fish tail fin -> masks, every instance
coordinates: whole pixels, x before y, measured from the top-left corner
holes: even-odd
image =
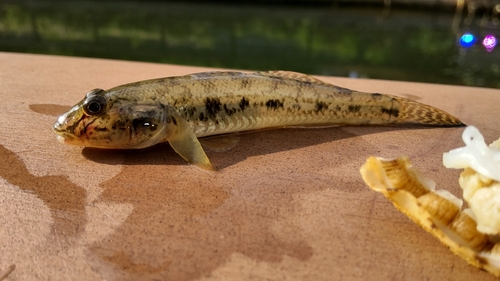
[[[424,125],[446,127],[455,127],[464,126],[466,125],[457,118],[450,114],[440,109],[424,104],[411,100],[403,98],[396,98],[399,104],[399,110],[397,119],[398,119],[397,123],[408,123]]]

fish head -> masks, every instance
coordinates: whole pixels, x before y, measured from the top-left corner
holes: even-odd
[[[166,112],[163,105],[149,101],[132,100],[109,94],[107,91],[100,89],[94,89],[87,94],[84,99],[58,118],[53,128],[59,141],[66,144],[100,148],[117,149],[144,148],[165,141],[166,133]]]

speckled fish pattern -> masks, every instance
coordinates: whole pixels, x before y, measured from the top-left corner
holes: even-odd
[[[196,136],[199,137],[245,131],[272,127],[293,126],[350,125],[406,123],[440,126],[459,126],[464,125],[458,119],[443,111],[433,107],[407,99],[383,94],[359,92],[325,83],[310,76],[294,72],[272,71],[270,72],[245,73],[237,72],[209,72],[151,80],[125,85],[108,90],[115,93],[115,96],[128,100],[132,103],[148,99],[164,104],[172,105],[186,121],[190,123]]]

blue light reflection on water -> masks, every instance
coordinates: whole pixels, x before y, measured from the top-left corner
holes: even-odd
[[[461,46],[467,48],[471,47],[476,41],[476,39],[474,35],[470,33],[466,33],[461,37],[460,42]]]
[[[283,69],[322,75],[348,76],[354,72],[359,77],[483,86],[500,88],[500,53],[495,48],[488,52],[479,44],[474,43],[463,53],[459,44],[463,22],[452,32],[453,15],[414,10],[392,10],[388,17],[381,9],[336,9],[270,6],[253,6],[218,4],[197,4],[115,1],[98,2],[86,1],[50,1],[4,0],[0,5],[0,51],[10,51],[110,58],[243,69]],[[480,34],[481,30],[473,26],[467,26],[476,34]]]

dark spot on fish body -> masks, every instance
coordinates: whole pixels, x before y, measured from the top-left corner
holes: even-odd
[[[181,85],[181,81],[178,79],[170,79],[163,81],[164,83],[167,82],[171,85],[169,86],[177,86]]]
[[[362,106],[360,105],[349,105],[348,107],[348,111],[351,113],[355,113],[360,111]]]
[[[225,103],[223,107],[225,112],[228,116],[234,115],[233,114],[238,110],[235,108],[229,108]]]
[[[126,123],[124,121],[120,120],[119,120],[114,123],[113,124],[111,128],[113,130],[119,129],[120,130],[126,130]]]
[[[283,107],[283,102],[279,101],[281,100],[273,99],[269,99],[265,104],[268,109],[276,110],[281,107],[282,109]]]
[[[341,107],[338,105],[336,105],[335,108],[335,110],[340,112],[341,111]]]
[[[100,116],[100,119],[104,121],[107,121],[111,119],[109,114],[103,114],[104,115]]]
[[[214,71],[212,72],[206,72],[207,76],[215,76],[220,75],[234,77],[246,76],[247,74],[235,71],[228,71],[222,72]]]
[[[281,76],[271,76],[271,78],[279,81],[284,81],[282,80],[289,79]]]
[[[205,92],[209,93],[213,91],[217,86],[216,85],[213,81],[207,80],[203,80],[201,81],[200,82],[202,87],[204,87]]]
[[[392,108],[390,109],[382,108],[381,111],[383,114],[387,114],[394,117],[398,117],[399,115],[399,110],[397,109],[392,109]]]
[[[97,126],[92,129],[97,132],[104,132],[109,131],[109,129],[105,127],[101,127]]]
[[[249,108],[249,100],[248,100],[244,97],[243,96],[239,104],[239,106],[240,107],[241,111],[244,111],[248,106]]]
[[[196,111],[196,107],[188,107],[187,110],[186,110],[189,116],[193,116]]]
[[[317,101],[315,105],[315,112],[317,113],[322,112],[327,109],[328,109],[328,105],[326,103],[319,101]]]
[[[373,93],[372,92],[371,97],[374,101],[377,101],[381,99],[383,95],[379,93]]]
[[[279,90],[279,86],[283,84],[283,81],[273,81],[273,83],[271,83],[271,87],[269,89],[270,92],[275,92]]]
[[[349,89],[336,86],[333,86],[335,89],[337,93],[345,95],[350,95],[354,92],[353,91]]]
[[[167,118],[167,123],[171,124],[169,123],[171,123],[175,125],[176,127],[177,125],[177,120],[174,116],[170,116],[172,117]],[[190,120],[185,120],[188,121]]]
[[[221,103],[219,99],[217,98],[206,98],[205,100],[205,104],[207,115],[207,117],[211,119],[215,119],[216,115],[221,111]]]
[[[263,103],[262,101],[258,103],[256,102],[253,103],[253,107],[264,107],[264,101]]]
[[[208,117],[206,116],[205,115],[202,111],[199,116],[199,120],[204,122],[208,121]]]
[[[250,82],[250,80],[248,79],[242,79],[241,82],[241,88],[244,89],[242,88],[247,88],[249,86]]]
[[[302,98],[302,103],[305,103],[310,104],[315,102],[316,101],[311,98]]]
[[[303,94],[301,93],[304,91],[315,91],[314,88],[315,83],[310,81],[300,81],[299,87],[298,89],[299,93]]]
[[[297,103],[298,104],[293,104],[292,106],[292,110],[293,109],[297,111],[300,111],[301,109],[301,105]]]

